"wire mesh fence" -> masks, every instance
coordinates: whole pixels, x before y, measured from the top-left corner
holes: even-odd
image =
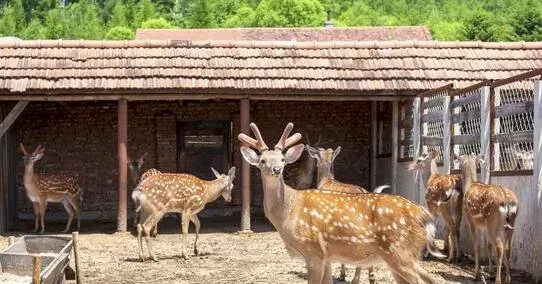
[[[480,115],[481,105],[480,101],[481,93],[481,89],[479,88],[462,94],[455,95],[454,100],[456,102],[465,101],[465,104],[460,103],[452,104],[453,108],[451,109],[452,117],[453,139],[454,141],[453,154],[460,156],[461,155],[473,153],[477,155],[481,152],[481,146],[479,136],[481,132],[481,119]],[[454,164],[452,169],[458,169],[458,165]],[[463,137],[466,139],[459,139]]]
[[[504,139],[495,139],[494,148],[494,171],[533,170],[533,147],[532,132],[534,129],[533,99],[534,81],[531,77],[531,79],[514,82],[495,88],[494,94],[495,98],[494,100],[496,116],[494,124],[494,132],[495,138],[501,137]],[[510,138],[507,142],[506,137]]]
[[[445,89],[433,95],[423,98],[423,117],[427,119],[422,119],[422,136],[427,137],[431,137],[442,138],[444,135],[443,115],[444,107],[444,97],[448,96],[449,89]],[[436,160],[439,165],[443,162],[443,148],[442,143],[439,145],[430,145],[422,141],[422,152],[427,153],[431,151],[436,151],[438,155]]]
[[[399,127],[399,145],[398,158],[403,161],[410,160],[414,157],[413,148],[412,132],[413,114],[413,105],[412,100],[403,102],[399,106],[399,118],[400,122]]]

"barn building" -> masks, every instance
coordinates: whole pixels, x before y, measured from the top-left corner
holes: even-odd
[[[499,80],[542,67],[542,42],[526,43],[439,42],[431,40],[426,28],[401,27],[368,29],[251,29],[184,31],[138,31],[138,41],[82,41],[78,40],[30,41],[9,40],[0,42],[0,71],[1,165],[0,170],[1,230],[5,231],[16,227],[20,220],[33,220],[32,206],[24,194],[22,183],[23,162],[17,149],[20,142],[32,149],[41,143],[46,149],[45,156],[38,166],[40,171],[78,174],[84,191],[83,220],[116,220],[118,229],[124,232],[133,205],[129,198],[132,186],[127,173],[126,160],[148,153],[144,168],[154,167],[166,172],[189,172],[208,179],[212,178],[211,166],[224,173],[232,166],[238,168],[232,204],[224,204],[220,201],[207,207],[207,215],[241,215],[241,231],[250,229],[250,212],[261,212],[261,190],[259,173],[241,160],[237,133],[248,132],[248,122],[256,122],[265,135],[277,138],[288,121],[294,122],[295,130],[314,141],[320,139],[329,147],[342,146],[342,153],[336,162],[335,171],[337,179],[369,188],[379,183],[391,183],[393,192],[402,192],[400,154],[392,143],[398,135],[393,123],[398,120],[400,106],[422,92],[453,83],[453,88],[460,89],[485,80]],[[65,217],[62,207],[52,207],[45,220]],[[540,264],[522,263],[532,274]]]

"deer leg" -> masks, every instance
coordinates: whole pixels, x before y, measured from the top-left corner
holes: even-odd
[[[182,247],[181,256],[184,260],[189,258],[186,252],[187,243],[187,239],[189,224],[191,213],[189,210],[188,212],[184,212],[182,215],[181,221],[182,225]]]
[[[33,202],[33,205],[35,217],[35,222],[34,233],[37,233],[39,229],[40,215],[40,207],[38,202]]]
[[[344,263],[341,263],[340,270],[340,275],[338,279],[338,280],[344,282],[346,278],[346,268]]]
[[[501,237],[497,238],[496,239],[496,245],[495,245],[497,253],[497,266],[495,278],[495,283],[497,284],[501,284],[501,271],[503,259],[504,251],[504,245]],[[491,239],[495,241],[495,238]]]
[[[138,223],[136,226],[138,235],[138,239],[139,255],[140,260],[143,262],[145,261],[144,253],[143,252],[142,235],[142,225]]]
[[[512,233],[506,232],[505,254],[505,260],[506,276],[505,283],[509,284],[510,282],[511,284],[510,264],[512,239]]]
[[[477,233],[477,229],[474,226],[470,220],[468,220],[469,230],[470,228],[471,237],[474,249],[475,257],[475,264],[474,279],[477,280],[480,278],[480,272],[479,255],[480,251],[479,244],[480,241]]]
[[[194,249],[194,253],[197,257],[199,254],[197,244],[200,228],[201,224],[198,217],[195,214],[190,217],[190,221],[195,225],[195,236]]]
[[[329,261],[325,261],[324,266],[323,274],[322,275],[321,284],[331,284],[333,283],[332,274],[331,262]]]
[[[488,270],[491,274],[493,271],[493,248],[492,244],[489,240],[487,236],[486,239],[487,252],[488,260]]]
[[[77,226],[78,230],[80,230],[81,220],[80,221],[81,207],[81,200],[79,195],[76,196],[72,197],[71,196],[68,200],[74,211],[77,218]]]
[[[307,269],[307,274],[308,284],[321,284],[322,277],[323,272],[322,261],[318,259],[310,259],[306,261]]]
[[[39,212],[40,210],[40,217],[41,229],[39,233],[39,234],[43,234],[45,230],[44,219],[45,214],[46,210],[47,202],[46,200],[42,199],[39,205],[40,205]]]
[[[449,262],[453,262],[454,260],[455,252],[453,232],[454,231],[453,220],[449,212],[447,212],[447,208],[442,208],[441,213],[442,216],[445,222],[448,244],[448,252],[449,256],[447,260]]]
[[[153,252],[151,239],[150,241],[150,232],[152,228],[153,228],[163,215],[163,213],[161,212],[155,212],[150,215],[145,221],[142,227],[145,234],[145,239],[147,244],[148,252],[149,250],[149,255],[152,260],[157,261],[156,255]]]
[[[359,284],[360,282],[361,273],[361,269],[360,267],[356,267],[355,274],[351,283],[354,284]],[[371,271],[369,271],[369,280],[371,277],[370,275]],[[368,269],[370,270],[373,268],[371,267]]]
[[[65,198],[62,202],[62,203],[66,210],[68,214],[68,220],[66,224],[66,228],[62,231],[62,233],[66,233],[69,231],[71,224],[73,220],[74,215],[74,211],[71,206],[68,200],[66,199]]]
[[[369,282],[371,284],[375,284],[376,282],[374,270],[374,268],[375,267],[371,266],[368,268],[368,272]],[[356,277],[358,273],[358,270],[360,270],[359,266],[356,270],[356,274],[354,278],[355,281],[357,278],[357,283],[359,283],[359,278],[361,277]]]

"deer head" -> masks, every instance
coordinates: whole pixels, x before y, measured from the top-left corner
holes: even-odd
[[[533,150],[525,151],[527,150],[519,149],[516,144],[513,149],[511,149],[512,152],[519,161],[522,169],[533,169],[534,159],[534,157]]]
[[[19,146],[20,148],[21,153],[22,151],[24,163],[26,167],[31,167],[38,161],[42,158],[44,154],[45,148],[42,147],[41,144],[30,154],[27,152],[23,144],[21,142]]]
[[[129,158],[128,159],[128,165],[131,176],[134,183],[137,184],[139,181],[141,173],[141,169],[144,162],[144,159],[149,155],[146,151],[139,159],[135,161]]]
[[[289,147],[298,142],[301,138],[301,134],[296,133],[290,137],[288,137],[293,127],[293,123],[289,123],[286,127],[280,139],[272,151],[270,150],[265,143],[257,126],[252,122],[250,126],[257,139],[254,139],[245,134],[239,134],[238,139],[249,145],[249,147],[243,146],[241,148],[241,152],[245,160],[249,163],[259,168],[263,175],[270,176],[277,178],[282,178],[282,174],[285,165],[296,161],[304,151],[304,144],[299,144],[290,148]],[[250,148],[250,147],[258,149],[259,154]],[[289,148],[284,155],[283,151],[288,148]]]
[[[410,163],[407,167],[408,171],[419,171],[425,169],[429,169],[430,167],[431,162],[439,156],[439,151],[433,150],[431,150],[427,153],[422,153],[414,162]]]
[[[233,181],[235,177],[235,167],[232,167],[228,172],[227,176],[228,180],[228,183],[225,190],[223,190],[221,195],[227,203],[231,202],[232,197],[231,196],[232,191],[233,187]],[[211,166],[211,169],[217,179],[221,178],[226,176],[221,174],[213,168]]]
[[[469,189],[470,183],[477,181],[477,176],[476,169],[478,164],[484,164],[484,157],[482,154],[478,155],[472,153],[468,155],[459,155],[461,156],[454,155],[455,162],[460,165],[463,176],[463,180],[465,189]]]

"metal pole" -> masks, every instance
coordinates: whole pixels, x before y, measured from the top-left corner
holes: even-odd
[[[251,199],[250,192],[250,164],[243,159],[242,160],[241,170],[242,188],[242,201],[241,224],[241,231],[251,231],[250,208],[250,203]],[[250,103],[249,99],[241,99],[240,104],[240,126],[241,132],[250,135],[249,125],[250,123]]]
[[[541,173],[542,163],[541,159],[542,151],[542,90],[542,82],[540,79],[534,81],[534,147],[533,151],[534,157],[533,179],[533,184],[535,188],[538,195],[538,203],[540,206],[541,190],[541,177],[542,177]]]
[[[127,99],[120,99],[118,102],[118,147],[119,177],[118,210],[118,223],[117,230],[124,233],[127,229]]]
[[[398,126],[399,120],[399,101],[393,101],[392,104],[392,193],[395,194],[397,193],[397,189],[398,183],[397,185],[398,163],[398,151],[399,141],[398,130],[399,124]]]
[[[447,95],[443,97],[443,138],[443,152],[444,174],[450,174],[451,170],[452,153],[451,146],[451,131],[452,133],[451,124],[451,111],[450,107],[451,97]]]
[[[377,175],[376,171],[377,165],[377,134],[378,136],[377,129],[377,110],[378,112],[377,106],[378,102],[374,101],[376,102],[371,102],[371,191],[376,187],[377,179]]]
[[[415,160],[419,157],[421,148],[421,122],[422,100],[423,98],[418,97],[414,99],[413,106],[413,121],[412,128],[413,150],[413,159]],[[416,202],[420,202],[420,176],[418,172],[415,173],[413,186],[414,200]]]
[[[481,181],[484,183],[490,183],[490,166],[492,157],[491,156],[491,143],[490,145],[491,137],[491,95],[490,97],[491,89],[488,85],[482,88],[481,93],[481,136],[480,134],[481,151],[484,161],[481,167]]]

